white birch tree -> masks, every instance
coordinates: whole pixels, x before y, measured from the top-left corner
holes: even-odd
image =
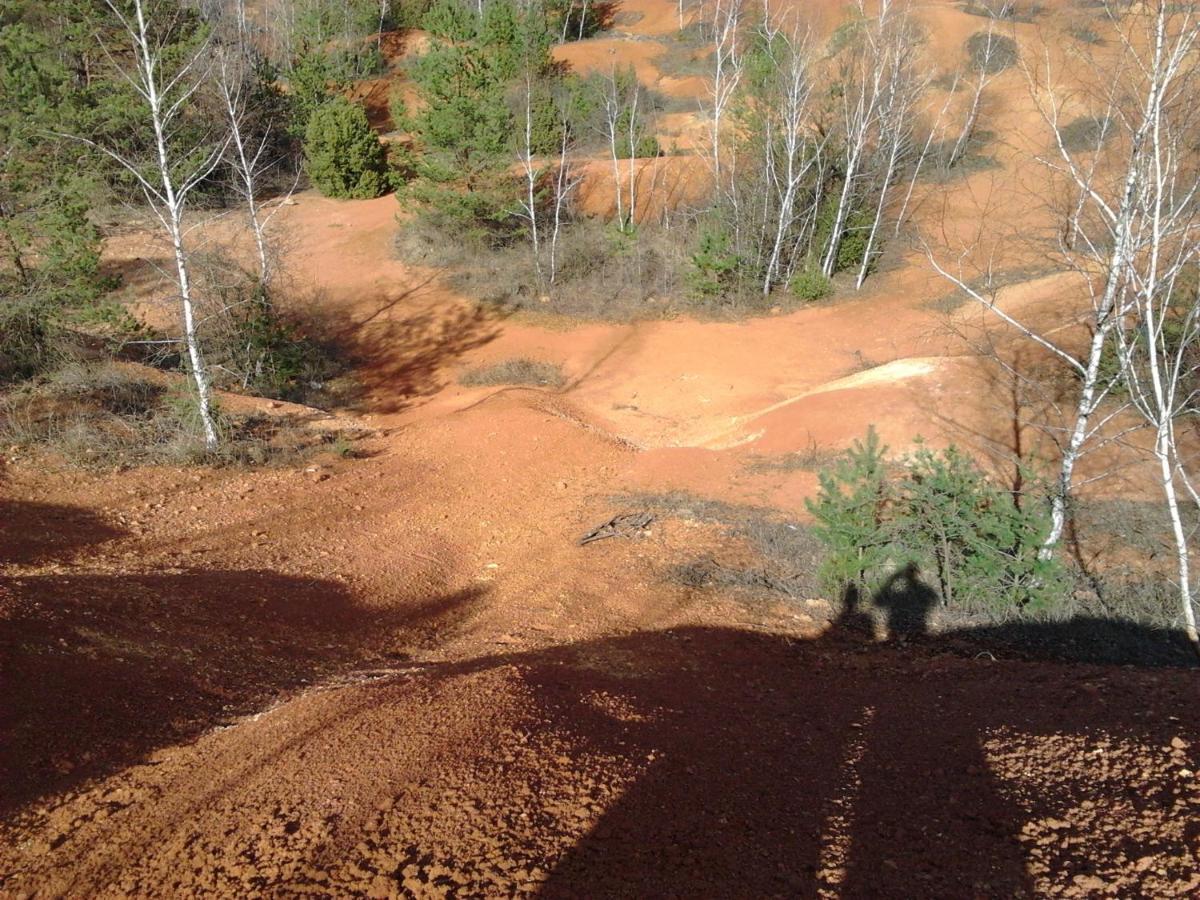
[[[742,71],[738,40],[742,21],[742,0],[714,0],[712,28],[713,62],[712,74],[708,86],[710,101],[710,118],[709,131],[713,175],[715,182],[720,183],[722,162],[721,144],[724,113],[736,94]]]
[[[538,209],[537,184],[540,174],[540,169],[534,165],[533,144],[533,76],[527,69],[522,86],[522,138],[519,150],[520,163],[525,179],[525,193],[519,202],[522,217],[528,222],[529,226],[535,272],[538,282],[542,282],[541,246]]]
[[[273,274],[274,259],[267,236],[267,229],[273,217],[292,195],[298,182],[299,173],[286,193],[268,205],[262,198],[262,182],[269,172],[279,164],[280,159],[272,157],[274,123],[267,122],[257,129],[248,128],[251,112],[248,108],[247,83],[249,75],[247,57],[244,48],[239,47],[237,52],[221,52],[214,70],[215,90],[228,126],[227,164],[232,175],[232,186],[246,207],[247,218],[255,243],[260,285],[265,289],[269,287]]]
[[[1192,530],[1184,520],[1183,503],[1200,504],[1189,470],[1190,460],[1179,442],[1179,426],[1197,411],[1200,339],[1200,164],[1195,143],[1200,127],[1200,22],[1189,8],[1173,8],[1161,1],[1133,14],[1142,26],[1127,42],[1128,48],[1145,44],[1145,65],[1139,68],[1149,82],[1142,114],[1145,123],[1144,148],[1137,158],[1140,167],[1130,242],[1134,249],[1129,265],[1127,291],[1130,314],[1115,331],[1123,381],[1133,407],[1153,433],[1152,451],[1176,553],[1176,577],[1181,617],[1190,640],[1200,649],[1192,584]]]
[[[1052,150],[1038,159],[1074,191],[1076,200],[1071,203],[1077,231],[1073,246],[1064,240],[1059,248],[1063,264],[1080,274],[1089,302],[1078,309],[1062,308],[1058,319],[1049,326],[1037,328],[998,305],[994,297],[972,286],[962,275],[927,252],[934,269],[1025,337],[1064,363],[1078,378],[1078,396],[1060,443],[1060,458],[1051,501],[1051,525],[1040,552],[1046,558],[1055,552],[1062,538],[1075,485],[1077,464],[1118,413],[1099,413],[1115,385],[1104,371],[1104,361],[1132,317],[1139,320],[1143,329],[1154,320],[1151,297],[1161,297],[1161,291],[1138,290],[1137,284],[1150,284],[1146,268],[1161,251],[1161,231],[1149,225],[1162,210],[1146,199],[1168,189],[1158,186],[1166,154],[1177,163],[1186,155],[1168,153],[1163,143],[1164,107],[1184,96],[1194,105],[1195,19],[1189,14],[1181,16],[1164,0],[1155,0],[1136,13],[1129,13],[1121,30],[1118,59],[1106,62],[1101,107],[1112,111],[1117,126],[1111,153],[1074,149],[1064,135],[1064,94],[1055,88],[1048,53],[1039,74],[1026,69],[1034,99],[1050,133]],[[1073,325],[1085,327],[1088,338],[1081,346],[1068,343],[1059,335]],[[1173,401],[1168,391],[1151,404],[1160,411],[1149,418],[1160,425]],[[1193,173],[1190,185],[1171,184],[1171,191],[1181,187],[1191,201],[1196,189]],[[1169,491],[1176,482],[1164,478],[1164,491]],[[1168,459],[1174,451],[1164,446]]]
[[[128,39],[128,46],[104,48],[139,99],[153,148],[150,160],[136,159],[122,149],[88,141],[114,160],[133,177],[171,244],[184,344],[206,448],[215,451],[220,439],[213,410],[211,383],[198,332],[197,305],[190,266],[185,213],[191,195],[217,168],[229,143],[227,128],[214,125],[186,143],[181,125],[197,95],[211,75],[211,53],[207,40],[175,65],[168,62],[171,49],[163,35],[171,33],[171,21],[151,21],[144,0],[120,3],[104,0]]]
[[[928,76],[917,74],[917,41],[904,10],[899,15],[893,16],[879,36],[879,63],[885,72],[878,122],[877,172],[877,197],[873,217],[856,280],[856,289],[861,289],[875,257],[879,235],[884,219],[893,182],[908,163],[913,150],[915,111],[918,102],[928,82]]]

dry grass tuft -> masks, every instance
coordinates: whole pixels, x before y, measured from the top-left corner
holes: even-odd
[[[549,387],[561,387],[566,380],[561,368],[555,365],[526,358],[513,358],[490,365],[476,368],[463,373],[459,379],[460,384],[467,386],[523,385]]]

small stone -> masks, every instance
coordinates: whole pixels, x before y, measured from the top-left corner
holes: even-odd
[[[367,897],[372,898],[388,898],[399,894],[394,888],[393,882],[387,876],[379,875],[374,878],[367,893]]]

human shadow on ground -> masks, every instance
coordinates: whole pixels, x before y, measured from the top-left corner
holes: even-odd
[[[373,608],[358,602],[341,582],[264,570],[176,570],[147,574],[112,574],[80,571],[23,573],[11,567],[0,571],[0,779],[0,814],[47,795],[139,762],[157,748],[186,741],[234,716],[256,711],[288,691],[375,660],[398,656],[409,638],[433,630],[445,633],[470,614],[484,593],[476,589],[457,591],[396,607]],[[81,544],[120,536],[80,510],[10,501],[0,506],[6,524],[3,548],[8,563],[64,559]]]
[[[1194,704],[1194,674],[1186,668],[1131,669],[1138,650],[1182,636],[1127,623],[1084,620],[963,629],[932,636],[927,623],[937,596],[912,567],[897,572],[871,604],[885,612],[894,640],[871,641],[872,617],[852,594],[830,631],[812,641],[701,627],[632,635],[479,663],[520,667],[539,700],[548,725],[576,736],[580,754],[617,755],[640,770],[624,794],[556,864],[541,897],[812,896],[827,890],[844,897],[1019,897],[1035,891],[1022,829],[1029,823],[1069,817],[1081,798],[1120,803],[1132,787],[1115,779],[1097,783],[1089,760],[1068,749],[1054,760],[1053,789],[1015,785],[995,773],[986,744],[1033,736],[1056,746],[1076,736],[1088,746],[1115,739],[1163,749],[1182,737],[1194,748],[1200,738],[1200,714]],[[1093,631],[1113,639],[1106,666],[1032,662],[1063,641],[1090,642]],[[1178,799],[1169,778],[1141,790],[1140,809],[1157,807],[1170,817]],[[1063,852],[1063,879],[1091,874],[1086,841]],[[593,702],[596,696],[621,697],[630,711],[616,718]],[[1025,659],[1011,659],[1012,648],[1022,648]]]
[[[990,765],[984,743],[1013,733],[1059,740],[1066,734],[1097,742],[1112,737],[1165,748],[1180,734],[1195,746],[1200,730],[1194,699],[1194,675],[1185,671],[1145,671],[964,658],[932,647],[863,642],[859,613],[853,610],[822,638],[804,642],[723,629],[688,628],[579,645],[521,661],[553,723],[581,739],[583,752],[618,754],[642,767],[618,803],[557,864],[541,895],[545,897],[813,896],[825,888],[842,897],[1017,897],[1033,893],[1027,853],[1020,840],[1025,823],[1068,813],[1088,792],[1119,801],[1128,787],[1114,781],[1097,786],[1086,758],[1066,759],[1054,790],[1031,793],[1001,781]],[[605,693],[629,699],[636,714],[614,719],[587,701]],[[1171,811],[1174,785],[1165,782],[1140,801]]]
[[[1121,619],[1084,615],[1055,620],[1020,619],[1002,623],[932,629],[931,621],[940,603],[938,592],[924,581],[917,565],[910,563],[890,576],[872,598],[872,605],[882,612],[888,636],[905,641],[923,641],[940,650],[976,655],[983,653],[1016,659],[1114,665],[1196,667],[1200,658],[1183,630],[1147,625]],[[853,589],[847,589],[844,605],[852,604]]]

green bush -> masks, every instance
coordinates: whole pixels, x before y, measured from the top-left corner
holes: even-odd
[[[652,134],[646,134],[637,138],[633,148],[633,157],[638,159],[647,158],[655,158],[664,154],[656,136]],[[617,153],[619,159],[626,159],[630,157],[630,151],[627,135],[624,140],[618,144]]]
[[[539,6],[522,7],[511,0],[496,0],[484,6],[482,17],[454,0],[438,0],[429,7],[421,23],[431,38],[426,50],[408,64],[409,73],[420,102],[411,111],[397,93],[389,103],[395,126],[410,133],[414,147],[407,166],[410,177],[405,193],[406,205],[416,213],[420,231],[444,242],[464,243],[473,248],[503,248],[525,233],[518,211],[523,187],[512,171],[513,155],[524,145],[524,89],[531,87],[531,143],[534,154],[553,154],[558,148],[558,118],[553,95],[559,74],[548,51],[554,39]]]
[[[1046,608],[1063,592],[1064,574],[1056,561],[1037,558],[1048,524],[1046,504],[1028,494],[1018,498],[992,484],[972,460],[953,446],[939,454],[923,446],[890,471],[885,462],[886,451],[872,429],[840,459],[819,473],[819,495],[807,505],[816,520],[814,531],[826,550],[819,576],[829,592],[883,595],[898,577],[911,581],[921,573],[929,573],[943,604],[960,613],[1005,614]]]
[[[496,249],[508,246],[523,234],[523,221],[515,212],[514,198],[520,188],[516,180],[510,173],[501,172],[488,182],[480,182],[471,190],[464,190],[459,182],[448,172],[424,159],[416,164],[416,176],[404,189],[403,197],[414,211],[416,219],[423,231],[441,241],[455,241],[475,249],[482,248]]]
[[[310,53],[302,56],[294,62],[288,80],[289,130],[294,137],[304,138],[313,114],[331,98],[330,90],[339,88],[342,84],[327,56],[322,53]]]
[[[820,581],[828,590],[839,594],[851,590],[861,594],[877,587],[891,557],[892,538],[888,511],[892,501],[893,489],[886,464],[886,447],[880,443],[877,433],[871,427],[864,441],[858,441],[835,463],[818,473],[819,488],[817,497],[806,504],[815,521],[813,532],[826,550],[819,572]]]
[[[1055,564],[1038,559],[1038,552],[1049,525],[1045,503],[1036,502],[1018,507],[1013,496],[992,484],[973,461],[952,446],[940,454],[923,447],[905,461],[905,473],[899,484],[892,526],[897,546],[902,547],[908,560],[936,576],[938,592],[944,605],[971,611],[1046,607],[1061,578]]]
[[[865,254],[869,231],[873,223],[872,217],[865,211],[855,208],[856,204],[852,202],[843,225],[834,267],[834,273],[857,268],[861,263]],[[829,246],[832,239],[840,191],[831,191],[823,204],[817,219],[814,246],[821,249],[822,257]],[[876,251],[880,250],[877,244]]]
[[[311,116],[306,131],[304,151],[307,171],[315,186],[327,197],[369,199],[380,195],[387,185],[384,149],[371,129],[363,108],[340,96],[335,96],[318,107]]]
[[[701,232],[697,249],[691,258],[694,269],[689,274],[689,284],[694,294],[703,299],[719,297],[728,292],[736,278],[740,267],[740,260],[731,247],[731,240],[728,231],[723,229],[706,229]]]
[[[855,210],[848,215],[845,228],[838,249],[835,272],[859,268],[864,258],[872,220],[866,213]]]
[[[806,267],[794,275],[789,283],[789,289],[797,299],[807,302],[813,302],[824,298],[832,292],[832,282],[818,269]]]

